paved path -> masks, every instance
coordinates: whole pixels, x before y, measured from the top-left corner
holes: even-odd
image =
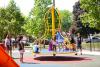
[[[100,52],[99,51],[95,51],[83,50],[83,52],[81,53],[88,55],[100,55]]]

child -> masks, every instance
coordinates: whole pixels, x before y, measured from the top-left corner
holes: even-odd
[[[70,43],[69,40],[68,35],[64,35],[64,39],[63,43],[62,47],[63,45],[63,51],[70,50],[70,48],[68,47]]]
[[[36,54],[39,53],[39,46],[37,41],[36,40],[33,46],[33,52],[35,53],[34,56],[35,58],[36,56]]]
[[[49,51],[52,51],[53,50],[52,39],[51,40],[49,43]]]
[[[56,47],[57,43],[56,40],[56,36],[55,36],[53,37],[52,38],[52,39],[53,51],[56,52]]]

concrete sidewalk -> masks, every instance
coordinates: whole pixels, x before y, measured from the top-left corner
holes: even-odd
[[[83,50],[82,53],[88,55],[100,55],[100,52],[99,51],[95,51]]]

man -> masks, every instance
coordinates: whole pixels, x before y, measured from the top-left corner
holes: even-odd
[[[82,54],[82,44],[81,46],[82,42],[82,38],[80,34],[81,33],[77,33],[77,41],[76,39],[77,43],[77,51],[79,48],[80,51],[81,56]],[[77,56],[77,53],[76,54]]]

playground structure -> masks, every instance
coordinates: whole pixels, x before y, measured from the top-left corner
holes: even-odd
[[[10,56],[6,53],[4,49],[0,46],[0,67],[20,67]],[[0,43],[0,45],[1,45],[1,44]]]
[[[55,36],[58,38],[56,39],[60,44],[62,44],[63,42],[67,42],[68,44],[64,45],[69,48],[69,50],[73,48],[72,45],[70,44],[70,41],[68,40],[68,37],[66,38],[66,35],[62,36],[62,34],[61,34],[61,17],[60,17],[60,13],[59,10],[55,9],[55,4],[53,4],[53,6],[48,9],[48,11],[45,13],[44,19],[45,21],[44,22],[45,22],[45,33],[44,33],[44,36],[50,33],[52,33],[52,38]],[[51,19],[50,20],[53,20],[51,21],[52,23],[50,28],[50,24],[49,24],[50,22],[48,21],[48,14],[51,14]],[[57,20],[55,16],[55,12],[57,15],[58,16],[58,25],[56,24],[56,21]],[[57,52],[53,51],[53,56],[55,56]],[[49,49],[52,49],[49,47]],[[54,0],[53,0],[54,1]],[[57,25],[57,26],[56,25]],[[61,45],[62,46],[62,45]],[[41,52],[41,51],[40,51]],[[70,52],[71,52],[71,51]]]
[[[50,7],[48,11],[46,12],[44,17],[45,27],[45,31],[44,36],[48,34],[48,33],[52,33],[52,37],[56,35],[55,34],[58,30],[60,33],[61,27],[61,20],[60,13],[58,9],[54,9],[54,11],[57,17],[55,17],[55,19],[52,18],[53,7]],[[56,21],[58,22],[54,22],[54,20],[58,20]],[[50,19],[51,21],[49,21]],[[52,25],[51,23],[52,22]],[[55,24],[56,24],[56,25],[55,26]],[[52,20],[52,19],[53,19],[53,20]]]

